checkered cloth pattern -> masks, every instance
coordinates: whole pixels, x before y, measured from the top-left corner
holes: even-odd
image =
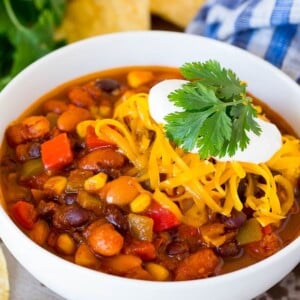
[[[279,68],[286,73],[300,84],[300,0],[207,0],[205,5],[200,9],[198,13],[186,29],[186,32],[200,35],[223,41],[245,49],[263,58]]]

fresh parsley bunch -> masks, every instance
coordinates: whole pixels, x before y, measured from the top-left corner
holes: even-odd
[[[197,147],[200,157],[204,159],[213,156],[222,157],[227,154],[230,156],[234,155],[238,148],[242,150],[246,148],[249,142],[247,132],[252,131],[259,136],[261,130],[255,119],[257,114],[255,109],[252,105],[252,99],[246,93],[246,84],[238,79],[235,73],[229,69],[222,68],[218,62],[213,60],[209,60],[204,63],[197,62],[185,63],[180,69],[183,76],[190,81],[181,88],[169,94],[169,100],[183,110],[170,114],[165,117],[167,123],[165,126],[167,137],[174,142],[177,146],[181,146],[184,150],[190,151]]]
[[[64,42],[55,40],[54,35],[55,28],[59,25],[63,17],[65,8],[66,0],[2,0],[0,3],[0,90],[18,73],[29,64],[58,47],[62,46]]]

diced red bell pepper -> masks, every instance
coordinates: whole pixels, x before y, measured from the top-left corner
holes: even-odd
[[[174,213],[172,212],[168,209],[159,204],[158,202],[153,200],[148,208],[146,212],[146,215],[153,219],[154,222],[153,229],[154,232],[158,232],[166,230],[174,227],[180,224],[180,222]]]
[[[93,149],[97,148],[106,147],[114,147],[115,145],[115,143],[114,143],[107,138],[107,140],[105,137],[101,138],[99,138],[96,134],[93,126],[88,126],[86,135],[85,140],[87,148]]]
[[[66,133],[62,133],[47,141],[41,145],[41,153],[42,159],[45,169],[50,170],[58,170],[72,162],[73,158],[73,155],[70,141]]]
[[[11,211],[13,219],[21,226],[25,229],[29,230],[33,228],[33,226],[37,219],[37,213],[36,209],[33,204],[23,200],[19,200],[12,206],[12,210]]]

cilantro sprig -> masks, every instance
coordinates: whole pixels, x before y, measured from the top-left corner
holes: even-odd
[[[37,59],[55,49],[63,45],[63,41],[55,39],[55,29],[60,23],[63,17],[66,3],[66,0],[33,0],[29,1],[19,0],[2,0],[0,3],[0,90],[17,74],[28,65]]]
[[[240,81],[236,74],[231,69],[222,68],[218,61],[210,60],[203,63],[199,62],[186,63],[180,69],[183,76],[191,81],[168,95],[169,100],[182,109],[180,111],[169,114],[165,117],[166,123],[165,128],[167,137],[177,145],[188,151],[197,148],[201,158],[205,159],[214,156],[222,157],[226,155],[233,156],[238,148],[244,150],[249,143],[248,131],[253,131],[256,135],[260,134],[261,130],[255,119],[257,114],[255,109],[252,105],[252,98],[247,95],[246,90],[246,84]]]

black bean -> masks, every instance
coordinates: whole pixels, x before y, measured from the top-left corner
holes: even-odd
[[[67,193],[63,195],[63,202],[68,205],[74,204],[76,202],[77,198],[77,193]]]
[[[124,232],[128,230],[128,222],[126,217],[123,212],[117,205],[111,204],[107,206],[105,210],[105,217],[107,220],[109,222],[115,226],[119,231]]]
[[[28,151],[29,156],[32,158],[36,158],[40,157],[41,153],[40,155],[40,144],[38,143],[32,143],[29,148]]]
[[[96,79],[95,85],[102,90],[108,93],[110,93],[114,91],[115,90],[120,88],[120,83],[117,81],[113,79],[98,79],[97,81]]]
[[[238,192],[239,198],[242,200],[240,201],[245,201],[246,196],[245,196],[247,185],[248,187],[248,180],[245,178],[244,178],[240,180],[238,187]]]
[[[244,212],[240,211],[233,210],[230,217],[224,216],[222,214],[221,219],[222,223],[224,223],[225,227],[229,229],[236,229],[242,226],[245,222],[247,218],[246,214]]]
[[[226,243],[222,245],[221,246],[216,248],[216,251],[219,256],[224,257],[233,257],[238,256],[241,250],[240,248],[235,241],[231,241],[231,242]]]
[[[189,248],[188,244],[184,241],[174,241],[167,245],[166,250],[166,251],[169,256],[176,256],[185,254],[189,253]]]

